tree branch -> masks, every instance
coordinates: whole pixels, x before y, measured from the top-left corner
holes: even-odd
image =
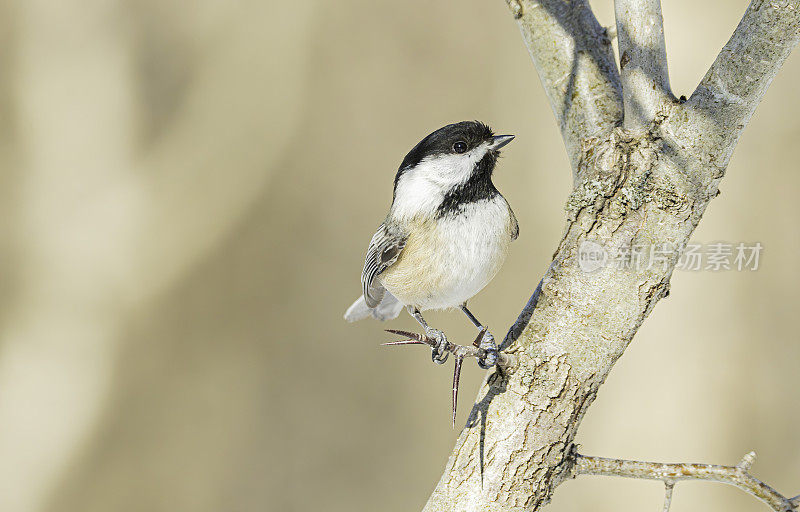
[[[567,223],[550,267],[501,347],[505,353],[516,357],[517,369],[514,373],[490,372],[442,475],[425,507],[426,512],[534,512],[547,505],[557,485],[573,475],[573,443],[582,419],[607,376],[657,302],[668,294],[673,269],[717,189],[742,126],[729,124],[730,116],[714,121],[716,106],[732,114],[751,113],[778,68],[798,40],[798,0],[786,0],[779,6],[755,0],[731,41],[717,61],[710,76],[689,103],[671,101],[656,105],[633,70],[661,86],[662,99],[669,96],[659,12],[657,26],[648,25],[659,3],[651,1],[617,0],[629,58],[623,67],[630,70],[628,84],[645,118],[655,116],[645,125],[621,126],[622,91],[608,41],[584,0],[508,0],[558,119],[573,168],[575,183],[566,205]],[[722,467],[691,465],[661,465],[661,481],[716,476],[718,481],[739,484],[785,507],[800,499],[787,500],[745,473],[747,468],[725,472]],[[623,255],[634,249],[675,248],[662,264],[626,261]],[[628,12],[638,6],[650,7],[651,18]],[[623,461],[620,466],[631,471],[647,464]],[[604,460],[588,458],[582,461],[587,471]],[[720,98],[710,93],[714,84],[725,86]],[[754,41],[746,42],[748,30],[754,33]],[[665,509],[672,498],[667,488]]]
[[[677,480],[699,480],[719,482],[734,486],[758,498],[775,511],[782,512],[792,512],[798,507],[797,498],[788,499],[769,486],[749,474],[749,470],[755,460],[755,452],[750,452],[744,456],[740,463],[734,466],[676,463],[662,463],[635,461],[576,455],[573,470],[573,476],[584,475],[594,475],[613,476],[664,481],[667,489],[664,511],[668,510],[671,501],[672,487]]]
[[[800,40],[800,0],[752,0],[738,26],[686,104],[686,116],[681,123],[676,123],[676,129],[687,146],[695,146],[698,151],[708,152],[722,168],[726,165],[741,134],[780,68]],[[696,138],[701,131],[704,137]]]
[[[641,131],[647,129],[664,102],[674,100],[670,88],[667,63],[667,59],[660,0],[615,0],[615,10],[620,56],[621,81],[623,89],[624,113],[624,125],[627,129]]]
[[[622,122],[622,90],[610,40],[606,32],[599,24],[586,0],[506,0],[518,23],[525,43],[536,68],[560,128],[572,166],[573,172],[577,172],[580,148],[583,140],[597,136]]]

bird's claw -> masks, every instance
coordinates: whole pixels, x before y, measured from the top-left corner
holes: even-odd
[[[431,347],[432,351],[432,360],[438,364],[442,364],[447,361],[452,345],[447,339],[443,332],[436,329],[429,328],[425,334],[416,333],[408,331],[389,329],[385,331],[409,338],[407,339],[381,344],[385,346],[420,345],[427,345]]]
[[[449,346],[449,343],[444,333],[438,329],[428,328],[426,332],[427,337],[435,343],[435,346],[432,346],[432,351],[431,358],[434,363],[443,364],[447,361],[449,354],[448,350]]]
[[[493,335],[488,331],[486,327],[483,327],[473,343],[474,346],[479,349],[479,354],[477,360],[479,367],[485,370],[491,368],[497,364],[498,356],[498,349]]]

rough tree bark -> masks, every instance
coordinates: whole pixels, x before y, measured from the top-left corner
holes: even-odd
[[[669,89],[660,0],[615,0],[621,58],[618,70],[608,32],[599,25],[586,0],[508,0],[560,126],[573,169],[574,187],[567,201],[567,224],[553,261],[533,297],[508,336],[505,352],[516,355],[519,364],[515,372],[495,371],[488,376],[440,480],[426,506],[425,511],[501,511],[540,510],[563,480],[582,474],[616,474],[633,477],[638,463],[577,456],[573,442],[579,425],[604,380],[658,300],[668,294],[670,278],[679,257],[711,199],[718,195],[718,185],[741,133],[783,62],[800,40],[800,0],[753,0],[735,31],[689,100],[675,98]],[[589,273],[579,258],[620,253],[633,246],[672,249],[660,264],[628,269],[603,264]],[[776,510],[794,510],[800,500],[755,494]],[[650,465],[650,477],[665,480],[670,498],[673,481],[662,466]],[[738,470],[716,466],[745,480],[746,468]]]

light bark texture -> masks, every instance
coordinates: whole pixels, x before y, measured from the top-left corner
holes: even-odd
[[[520,27],[523,38],[536,68],[561,131],[573,170],[577,172],[582,143],[585,139],[603,134],[621,122],[622,116],[621,86],[609,36],[597,21],[586,0],[567,2],[560,0],[528,1],[508,0],[509,6]]]
[[[666,49],[660,0],[615,0],[615,9],[620,58],[620,71],[623,90],[624,114],[624,125],[627,129],[640,131],[646,130],[650,122],[656,115],[662,103],[673,98],[669,84]]]
[[[539,287],[504,344],[506,353],[515,355],[519,365],[514,373],[495,371],[488,376],[440,480],[426,506],[425,511],[537,511],[548,502],[559,483],[575,475],[574,439],[582,418],[612,368],[658,300],[668,294],[672,271],[711,199],[718,195],[718,186],[740,134],[779,69],[800,38],[800,1],[753,0],[732,36],[689,101],[676,100],[669,90],[660,3],[652,0],[617,0],[616,5],[622,60],[619,73],[607,32],[599,26],[586,0],[509,0],[508,5],[517,21],[561,129],[573,169],[574,187],[566,203],[567,223],[554,258]],[[595,265],[597,256],[623,253],[635,246],[666,250],[657,264],[635,266]]]

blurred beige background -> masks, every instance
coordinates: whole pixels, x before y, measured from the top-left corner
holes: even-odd
[[[337,2],[22,0],[0,4],[0,255],[0,510],[4,512],[75,511],[331,511],[420,509],[437,480],[457,434],[448,422],[450,369],[432,365],[425,350],[381,350],[377,344],[390,338],[376,321],[347,325],[340,316],[358,293],[362,252],[390,202],[393,173],[406,151],[424,135],[447,122],[478,118],[518,137],[499,166],[496,181],[518,214],[522,234],[501,274],[471,305],[501,337],[544,271],[561,234],[570,174],[560,137],[515,25],[502,0],[375,2],[342,0]],[[749,449],[760,454],[753,473],[787,493],[800,493],[800,415],[798,311],[800,180],[795,152],[800,129],[800,58],[792,57],[743,136],[721,189],[696,235],[695,241],[762,242],[764,250],[758,272],[682,272],[609,379],[584,422],[578,439],[585,453],[632,458],[734,463]],[[689,94],[735,26],[748,2],[744,0],[668,0],[663,7],[675,94]],[[660,510],[662,491],[658,483],[586,477],[560,486],[548,511]],[[735,489],[702,482],[678,485],[672,511],[762,511],[762,505]],[[473,329],[459,313],[440,313],[430,319],[457,341],[473,336]],[[465,367],[458,424],[462,427],[482,374],[473,363]],[[596,1],[602,23],[613,24],[611,0]],[[415,327],[402,316],[391,327]]]

